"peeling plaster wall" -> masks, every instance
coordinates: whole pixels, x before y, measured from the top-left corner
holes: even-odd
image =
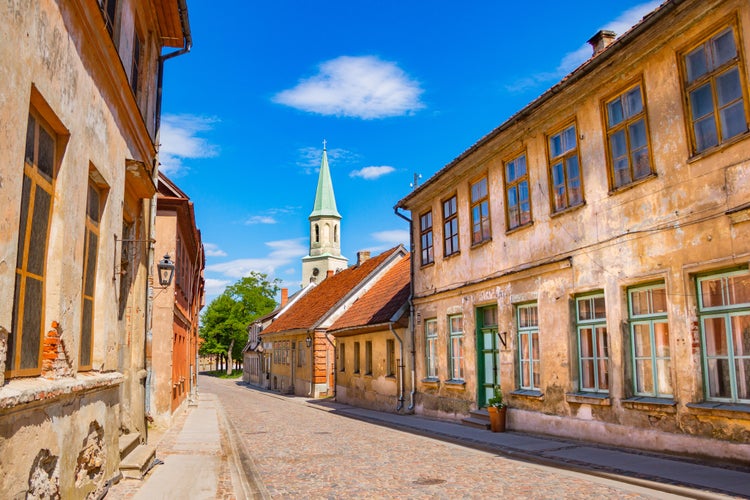
[[[443,418],[460,419],[477,406],[477,368],[474,313],[479,306],[498,304],[498,331],[507,333],[508,345],[500,350],[501,386],[510,403],[509,428],[606,441],[616,432],[627,436],[627,445],[656,450],[666,442],[681,452],[750,461],[750,412],[713,410],[687,406],[704,400],[695,283],[695,274],[749,264],[750,251],[750,210],[731,211],[750,202],[750,141],[747,134],[713,152],[691,157],[677,54],[737,17],[746,82],[750,80],[750,5],[742,0],[680,3],[657,28],[648,31],[578,81],[565,86],[535,110],[488,139],[440,177],[431,181],[407,203],[414,220],[430,209],[434,218],[435,263],[416,269],[414,278],[418,393],[417,412]],[[626,288],[658,280],[666,283],[674,402],[673,406],[624,403],[633,394]],[[644,91],[655,176],[618,191],[609,191],[602,104],[638,81]],[[575,316],[575,295],[602,290],[606,298],[609,351],[609,397],[602,400],[570,396],[579,388]],[[550,208],[546,135],[576,121],[585,205],[554,215]],[[518,342],[514,305],[536,300],[539,312],[541,376],[541,395],[512,394],[519,387]],[[504,163],[523,152],[527,155],[533,222],[530,226],[507,232],[503,174]],[[488,175],[492,240],[472,248],[470,238],[469,183],[482,175]],[[447,315],[461,313],[464,317],[465,386],[446,385],[448,366]],[[443,258],[442,200],[457,193],[461,254]],[[419,380],[425,375],[424,320],[438,319],[438,382]],[[419,226],[415,224],[414,241],[419,241]]]

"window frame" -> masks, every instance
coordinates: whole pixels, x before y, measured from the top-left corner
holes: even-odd
[[[547,163],[550,207],[552,215],[560,214],[578,207],[585,205],[584,185],[582,159],[579,142],[577,121],[574,119],[569,121],[545,135],[545,140],[547,155]],[[559,155],[552,157],[553,152],[550,143],[554,137],[561,136],[561,142],[566,131],[571,128],[574,130],[575,147],[564,151]],[[566,161],[575,156],[577,159],[577,166],[580,196],[580,201],[573,203],[570,200],[570,195],[574,190],[570,183]],[[555,177],[553,172],[554,168],[557,164],[562,164],[562,169],[564,180],[564,186],[565,202],[564,206],[557,208],[555,201]]]
[[[732,336],[733,332],[733,318],[744,316],[750,318],[750,301],[746,302],[724,304],[717,306],[705,306],[703,301],[702,284],[710,280],[720,280],[721,286],[722,301],[726,300],[728,292],[726,280],[736,276],[747,276],[750,281],[750,270],[746,268],[735,268],[696,276],[696,285],[698,317],[701,339],[701,363],[703,370],[704,396],[705,400],[709,401],[745,404],[750,404],[750,398],[740,398],[738,391],[737,361],[742,360],[750,360],[750,353],[738,356],[735,352],[735,340]],[[725,360],[728,367],[730,397],[712,396],[712,392],[710,364],[712,360],[718,361]],[[727,352],[723,355],[719,354],[709,355],[704,320],[709,319],[722,319],[724,328],[724,347]]]
[[[346,345],[343,341],[339,345],[339,371],[343,373],[344,372],[346,372]]]
[[[438,377],[437,353],[438,349],[438,331],[437,318],[425,319],[424,327],[425,343],[425,374],[428,379],[437,379]],[[434,332],[431,332],[428,324],[434,325]]]
[[[396,377],[396,373],[397,367],[395,351],[395,339],[386,339],[386,377]]]
[[[373,376],[373,348],[371,339],[370,340],[365,341],[365,375],[369,376]]]
[[[489,191],[489,175],[486,173],[469,183],[469,200],[471,231],[471,246],[479,245],[492,239]],[[474,187],[484,182],[484,195],[476,199],[474,197]],[[474,213],[478,208],[478,214]],[[478,220],[474,216],[478,215]]]
[[[674,395],[674,385],[672,373],[671,351],[667,300],[666,285],[663,281],[627,287],[628,318],[630,337],[630,348],[633,379],[633,393],[637,396],[672,399]],[[635,313],[633,295],[642,292],[647,292],[649,307],[653,309],[653,294],[654,290],[664,290],[665,311],[656,312],[652,311],[641,314]],[[648,361],[651,365],[651,386],[654,390],[650,392],[639,390],[639,375],[638,364],[639,360]],[[640,325],[646,325],[649,329],[649,354],[638,355],[638,339],[635,328]],[[666,335],[667,355],[659,356],[657,352],[656,332],[655,328],[657,324],[666,325]],[[666,374],[671,392],[663,391],[660,381],[659,361],[666,362]]]
[[[433,217],[432,210],[428,210],[419,216],[420,224],[420,243],[421,265],[424,266],[434,263],[434,237],[433,226],[434,222]],[[425,240],[429,240],[427,244]]]
[[[605,145],[608,177],[610,192],[615,192],[626,188],[656,175],[656,171],[653,163],[652,146],[648,116],[648,103],[643,78],[642,76],[601,101],[603,125],[605,133]],[[633,151],[631,147],[631,127],[642,120],[644,125],[646,144],[637,150],[645,149],[648,162],[648,172],[636,177],[633,159]],[[623,115],[626,113],[625,97],[635,88],[639,89],[641,101],[641,111],[630,116],[623,116],[621,121],[614,125],[610,125],[610,105],[618,100],[622,101]],[[620,132],[624,132],[627,164],[630,177],[629,181],[618,184],[616,173],[614,153],[612,146],[611,138]]]
[[[447,317],[449,337],[448,342],[449,375],[451,381],[463,382],[465,379],[465,356],[463,342],[464,338],[463,321],[463,314],[451,315]],[[461,328],[460,330],[454,330],[453,318],[459,320]]]
[[[690,151],[690,157],[698,157],[721,149],[747,135],[750,131],[750,106],[747,87],[745,61],[738,20],[735,16],[731,16],[696,38],[700,41],[688,45],[677,53],[678,63],[680,74],[686,125]],[[716,78],[729,73],[735,66],[738,73],[741,97],[732,102],[742,102],[743,112],[745,120],[745,130],[723,140],[720,113],[717,99]],[[728,30],[732,32],[736,53],[734,57],[716,67],[697,77],[691,83],[688,79],[687,56],[721,36]],[[696,135],[695,124],[708,116],[708,112],[694,120],[692,111],[691,98],[691,92],[698,90],[710,83],[712,103],[712,111],[717,143],[700,149]],[[732,103],[723,107],[723,109],[730,108]]]
[[[520,304],[515,306],[518,347],[518,370],[519,380],[518,387],[522,390],[526,390],[539,391],[541,384],[541,351],[539,343],[540,332],[539,323],[538,302],[529,302],[531,303]],[[534,325],[522,326],[521,319],[521,311],[527,309],[535,309],[534,315],[537,322]],[[534,381],[535,370],[534,370],[536,364],[538,381]],[[524,353],[524,337],[528,338],[526,343],[527,349]],[[528,377],[529,383],[524,384],[524,376]],[[533,355],[536,347],[536,357]],[[528,366],[528,370],[525,369],[524,364]],[[536,335],[536,341],[534,341],[534,335]]]
[[[589,393],[609,394],[610,377],[609,337],[607,328],[606,299],[603,290],[575,297],[575,310],[578,371],[579,378],[578,385],[580,392]],[[581,311],[580,304],[585,301],[594,301],[599,298],[604,299],[604,316],[581,320]],[[581,331],[590,328],[592,335],[592,351],[591,356],[582,357]],[[584,360],[590,360],[593,366],[593,387],[584,387]],[[603,360],[606,379],[606,387],[602,386],[600,379],[600,364]],[[600,345],[599,329],[603,327],[605,337],[604,342]],[[595,303],[591,302],[591,311],[596,312]],[[598,355],[601,346],[605,351],[603,356]]]
[[[528,157],[526,149],[517,153],[502,162],[502,168],[504,188],[503,191],[504,195],[505,207],[506,227],[508,232],[531,225],[533,221],[532,201],[531,198]],[[516,177],[510,182],[508,172],[508,165],[524,157],[525,171],[524,176]],[[520,187],[525,181],[528,199],[528,222],[522,222],[521,214],[526,212],[521,211]],[[515,190],[518,203],[518,224],[513,224],[511,218],[509,197],[508,194],[511,189]]]
[[[443,224],[443,257],[448,257],[460,253],[460,232],[458,214],[458,204],[457,193],[456,193],[441,201],[441,209]],[[453,210],[450,214],[446,215],[446,205],[452,202]],[[448,253],[449,240],[451,243],[451,251]],[[451,231],[449,235],[447,229],[450,225]]]
[[[360,367],[361,369],[360,362],[360,342],[355,341],[353,347],[354,351],[353,356],[354,354],[354,360],[353,373],[358,374],[360,373]]]

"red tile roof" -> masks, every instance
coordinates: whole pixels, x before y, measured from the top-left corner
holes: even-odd
[[[383,324],[390,322],[392,317],[407,303],[410,292],[410,256],[406,255],[383,276],[361,297],[330,327],[329,331]]]
[[[360,265],[352,266],[323,280],[309,292],[298,300],[292,307],[267,327],[261,334],[279,333],[287,330],[310,329],[350,292],[390,257],[403,247],[398,246],[369,259]]]

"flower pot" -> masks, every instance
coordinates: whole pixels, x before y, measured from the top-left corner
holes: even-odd
[[[490,430],[493,432],[505,432],[506,428],[506,417],[507,407],[503,407],[499,408],[491,406],[487,408],[489,414],[490,420]]]

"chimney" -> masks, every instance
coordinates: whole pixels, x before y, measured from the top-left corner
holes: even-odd
[[[282,308],[287,305],[288,299],[288,288],[282,288],[281,291],[281,302],[280,307],[282,307]]]
[[[327,270],[326,274],[326,278],[328,278],[332,276],[333,276],[334,272],[334,270]]]
[[[614,31],[608,30],[599,30],[590,40],[589,38],[588,43],[592,46],[593,50],[593,57],[599,54],[615,41],[617,35]]]
[[[370,258],[370,251],[362,250],[364,251],[361,251],[357,252],[357,265],[360,265],[366,261]]]

